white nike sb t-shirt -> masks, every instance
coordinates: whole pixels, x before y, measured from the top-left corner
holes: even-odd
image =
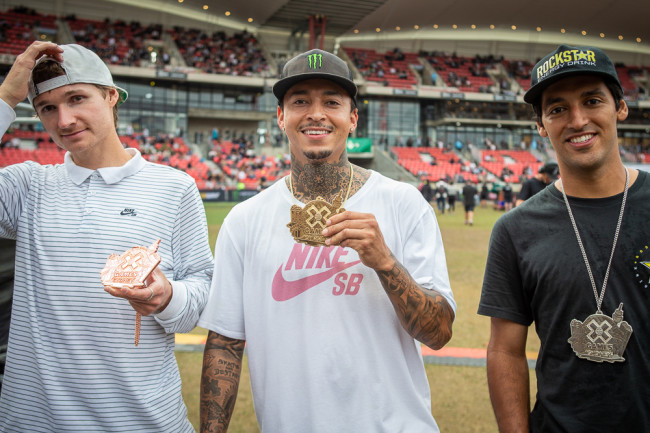
[[[218,236],[215,253],[215,271],[209,301],[198,325],[232,338],[246,340],[256,414],[262,432],[302,433],[307,432],[437,432],[438,428],[431,414],[430,392],[421,357],[420,343],[411,338],[402,327],[375,272],[360,262],[357,252],[350,248],[309,246],[295,242],[289,231],[290,207],[296,203],[284,182],[280,180],[263,192],[235,206],[224,221]],[[433,210],[413,186],[388,179],[373,171],[367,183],[343,205],[348,210],[374,214],[390,249],[420,285],[439,291],[456,310],[450,287],[441,236]]]

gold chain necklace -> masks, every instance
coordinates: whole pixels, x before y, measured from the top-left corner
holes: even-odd
[[[347,201],[351,191],[352,181],[354,176],[353,165],[350,163],[350,177],[347,192],[344,200],[340,190],[331,204],[319,196],[314,200],[310,201],[302,208],[296,204],[292,205],[290,211],[291,220],[287,225],[295,241],[314,246],[326,245],[325,242],[326,238],[321,233],[326,226],[326,222],[331,216],[346,211],[343,207]],[[289,183],[291,194],[294,201],[297,202],[294,193],[292,181],[292,174],[290,174]]]

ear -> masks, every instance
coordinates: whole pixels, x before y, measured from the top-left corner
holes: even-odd
[[[351,128],[350,132],[354,131],[357,127],[358,121],[358,110],[356,107],[354,110],[350,112],[350,116]]]
[[[108,92],[108,98],[110,106],[113,107],[118,103],[120,96],[118,91],[114,88],[110,88]]]
[[[548,137],[548,134],[545,128],[541,123],[537,122],[537,124],[536,124],[538,132],[540,136],[545,138]]]
[[[284,119],[283,111],[282,110],[280,106],[278,106],[277,109],[277,123],[280,129],[283,131],[285,130]]]
[[[617,120],[620,121],[624,121],[627,117],[629,113],[629,109],[626,103],[623,99],[621,99],[620,104],[620,106],[617,112]]]

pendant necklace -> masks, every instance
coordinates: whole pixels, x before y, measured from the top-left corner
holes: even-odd
[[[295,241],[313,246],[324,246],[326,238],[321,233],[326,226],[326,222],[331,216],[346,211],[343,207],[349,197],[353,178],[353,165],[350,163],[350,177],[347,192],[344,200],[340,190],[331,204],[319,196],[314,200],[310,201],[302,208],[296,204],[292,205],[290,210],[291,220],[287,225]],[[292,182],[292,173],[289,176],[289,184],[292,197],[296,202]]]
[[[613,244],[600,295],[598,291],[584,247],[561,180],[560,184],[564,200],[587,270],[591,283],[597,306],[597,312],[589,316],[582,322],[576,319],[572,320],[570,325],[571,331],[571,336],[568,341],[576,355],[580,358],[600,363],[605,362],[613,363],[626,361],[622,356],[633,330],[631,326],[623,319],[623,303],[620,304],[611,317],[604,314],[601,309],[612,262],[622,222],[629,185],[629,173],[626,167],[626,179],[622,202],[614,237]]]

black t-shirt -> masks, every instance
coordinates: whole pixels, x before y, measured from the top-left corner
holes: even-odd
[[[434,194],[432,189],[429,183],[426,183],[422,185],[421,190],[420,190],[425,200],[430,202],[433,198]]]
[[[650,175],[641,171],[636,181],[630,188],[622,224],[602,305],[603,314],[611,317],[619,304],[623,303],[624,320],[634,329],[623,355],[625,362],[598,363],[578,358],[568,341],[571,336],[571,320],[583,321],[597,311],[596,301],[583,258],[560,191],[554,186],[550,186],[498,220],[492,233],[478,314],[507,319],[528,327],[533,321],[541,342],[536,367],[538,394],[531,416],[531,432],[647,432],[650,425],[650,294],[650,226],[647,222],[650,214]],[[569,198],[572,209],[599,293],[601,289],[611,250],[622,199],[621,195],[600,199]]]
[[[476,196],[478,192],[475,186],[471,184],[466,184],[463,188],[462,192],[463,196],[463,202],[465,206],[472,205],[474,205],[475,201],[475,196]]]
[[[534,177],[523,182],[521,189],[517,196],[517,200],[526,200],[543,190],[548,185]]]
[[[513,191],[511,186],[509,185],[505,185],[503,189],[503,197],[504,201],[509,203],[512,202],[513,198]]]

